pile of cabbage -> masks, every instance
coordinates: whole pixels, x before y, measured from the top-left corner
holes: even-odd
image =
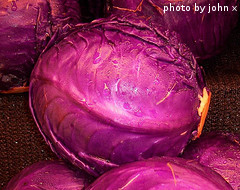
[[[227,12],[227,17],[220,16],[215,12],[203,14],[200,19],[198,13],[190,11],[180,16],[175,12],[168,13],[163,8],[171,3],[175,6],[185,5],[190,6],[196,2],[144,0],[140,1],[96,1],[101,9],[92,8],[87,16],[83,17],[87,21],[89,15],[95,17],[111,14],[105,18],[100,18],[89,23],[81,23],[81,3],[69,0],[62,2],[21,2],[19,9],[9,11],[9,5],[4,9],[0,19],[7,23],[4,29],[0,28],[0,39],[9,35],[4,31],[22,31],[18,18],[27,16],[27,12],[32,9],[29,14],[37,18],[37,24],[26,19],[26,28],[29,28],[29,33],[18,32],[19,36],[31,40],[31,46],[11,35],[9,43],[4,43],[4,47],[0,52],[0,60],[4,60],[0,67],[1,87],[0,92],[17,92],[26,90],[30,72],[29,97],[30,109],[38,128],[49,146],[60,158],[72,164],[88,173],[79,179],[72,170],[61,170],[54,166],[44,173],[37,171],[46,168],[41,163],[27,169],[21,173],[9,183],[9,187],[34,187],[38,189],[64,189],[74,187],[78,189],[87,188],[83,183],[91,175],[98,179],[86,189],[148,189],[152,188],[163,189],[167,188],[184,189],[226,189],[239,188],[240,179],[227,174],[231,165],[227,163],[223,173],[210,169],[212,164],[203,166],[192,159],[200,158],[194,156],[195,152],[184,152],[187,145],[200,137],[208,111],[211,95],[204,79],[203,69],[198,65],[196,58],[206,58],[216,54],[222,47],[231,31],[236,24],[237,12]],[[232,150],[237,168],[239,163],[239,140],[235,139],[238,144]],[[224,1],[223,4],[230,7],[238,6],[238,1]],[[38,177],[50,173],[54,174],[56,178],[51,179]],[[12,44],[16,44],[17,51],[8,51]],[[95,1],[88,1],[85,7],[93,5]],[[209,1],[203,0],[198,5],[206,5]],[[13,20],[9,26],[8,17]],[[185,159],[176,157],[183,154]],[[65,172],[70,173],[69,177],[65,176]],[[235,176],[240,173],[231,172]],[[61,178],[66,180],[60,184]],[[211,23],[211,28],[205,25]],[[213,6],[218,2],[212,1]],[[193,150],[199,149],[194,146]]]
[[[59,161],[48,161],[36,163],[26,168],[11,180],[4,190],[19,190],[17,189],[25,190],[29,189],[44,190],[79,190],[83,189],[92,190],[101,190],[106,189],[110,190],[125,189],[132,190],[137,189],[141,190],[154,189],[193,189],[198,190],[206,188],[210,190],[232,190],[231,186],[218,174],[209,168],[201,165],[195,161],[191,160],[186,160],[181,158],[161,157],[155,157],[143,161],[139,161],[126,164],[107,172],[90,184],[89,183],[94,180],[92,177],[82,171],[69,168],[69,166]]]

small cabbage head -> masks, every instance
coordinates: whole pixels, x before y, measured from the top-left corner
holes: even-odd
[[[82,170],[77,169],[69,166],[62,161],[41,161],[25,168],[18,174],[10,180],[8,184],[5,188],[5,190],[62,190],[80,190],[86,187],[94,180],[92,176],[89,175]]]
[[[65,31],[73,25],[80,22],[80,8],[77,0],[17,0],[0,0],[0,78],[0,93],[22,92],[28,90],[27,85],[28,87],[29,78],[34,65],[39,55],[44,49],[49,41],[55,35],[60,35],[61,32]]]
[[[183,157],[189,159],[194,159],[198,161],[202,165],[210,167],[226,179],[233,188],[233,189],[238,190],[240,187],[240,138],[239,134],[234,134],[219,132],[212,132],[202,136],[197,140],[189,144],[184,152]]]

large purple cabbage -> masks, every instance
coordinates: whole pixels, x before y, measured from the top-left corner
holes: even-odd
[[[178,38],[175,34],[157,27],[150,23],[146,24],[147,20],[142,20],[135,15],[122,15],[98,20],[86,25],[82,25],[59,43],[41,56],[32,73],[30,85],[30,108],[37,124],[45,139],[56,153],[62,157],[66,158],[76,165],[83,168],[93,175],[98,175],[111,168],[116,167],[124,163],[139,160],[157,155],[176,156],[181,152],[190,138],[200,135],[201,129],[207,110],[209,96],[200,69],[190,51],[183,44],[179,43]]]
[[[18,174],[10,180],[8,184],[5,188],[5,190],[80,190],[85,188],[94,180],[92,176],[90,176],[82,170],[77,170],[76,168],[72,168],[67,165],[61,161],[42,161],[29,166],[24,169]]]
[[[0,78],[0,93],[5,91],[12,92],[17,92],[27,90],[28,82],[31,71],[39,55],[46,46],[48,42],[56,32],[63,31],[70,26],[79,23],[80,19],[80,8],[77,0],[50,0],[52,1],[44,0],[0,0]]]
[[[195,56],[197,58],[205,59],[210,57],[219,53],[224,46],[226,46],[226,42],[232,30],[237,24],[239,9],[239,0],[170,0],[112,0],[113,12],[132,11],[136,12],[137,11],[144,13],[150,19],[160,24],[165,24],[170,29],[175,31],[180,34],[182,41],[188,45]],[[216,11],[209,11],[209,4],[211,8],[216,7]],[[202,13],[200,7],[205,6],[205,10]],[[179,8],[180,6],[184,6],[184,8]],[[222,11],[220,7],[220,6],[222,6]],[[197,5],[195,9],[195,4]]]
[[[230,185],[218,174],[212,170],[206,167],[202,166],[195,161],[187,160],[179,158],[173,158],[163,157],[161,158],[154,158],[143,161],[134,162],[129,164],[124,165],[105,173],[100,177],[92,184],[86,189],[91,190],[101,190],[105,189],[110,190],[122,189],[127,190],[143,190],[152,189],[163,190],[170,189],[185,190],[189,189],[194,190],[201,190],[205,189],[212,190],[223,190],[232,189]]]
[[[184,152],[183,157],[190,159],[194,159],[201,163],[202,165],[207,166],[211,168],[224,177],[235,190],[240,190],[240,136],[226,133],[222,133],[218,132],[219,133],[213,133],[203,135],[203,136],[189,145]]]

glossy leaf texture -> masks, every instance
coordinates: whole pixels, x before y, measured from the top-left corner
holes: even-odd
[[[157,155],[176,156],[182,151],[189,139],[196,135],[198,125],[200,121],[198,110],[200,103],[199,96],[201,96],[205,85],[201,71],[189,49],[178,41],[178,36],[174,33],[147,22],[142,15],[128,14],[120,16],[115,16],[95,21],[90,24],[81,25],[73,32],[41,56],[31,76],[30,91],[30,107],[35,120],[40,130],[48,143],[59,156],[66,158],[76,165],[96,176],[112,168],[128,162],[145,159]]]
[[[230,185],[218,174],[207,167],[202,166],[195,161],[178,158],[163,157],[159,158],[155,157],[144,161],[133,162],[133,163],[123,165],[104,174],[100,177],[92,184],[88,186],[87,190],[100,190],[104,189],[113,190],[117,189],[132,190],[137,189],[141,190],[152,189],[162,190],[169,189],[186,190],[184,189],[199,190],[205,189],[214,190],[223,190],[232,189]]]
[[[94,178],[83,171],[75,168],[71,167],[62,161],[41,161],[25,168],[20,173],[13,177],[5,188],[5,190],[43,190],[81,190],[87,187],[94,179]]]
[[[224,177],[235,190],[238,190],[240,187],[240,138],[239,134],[235,134],[220,132],[212,132],[202,136],[197,140],[189,144],[184,152],[183,157],[189,159],[194,159],[198,161],[201,165],[207,166],[211,168]]]

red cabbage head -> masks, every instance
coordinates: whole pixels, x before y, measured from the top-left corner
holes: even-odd
[[[151,189],[162,190],[170,189],[183,190],[189,189],[194,190],[201,190],[205,189],[212,190],[225,190],[232,189],[230,185],[218,174],[209,168],[201,165],[195,161],[182,159],[180,158],[160,157],[162,158],[154,158],[142,161],[135,162],[128,164],[123,165],[108,172],[99,177],[94,183],[88,186],[87,190],[100,190],[104,189],[113,190],[119,189],[134,190],[136,189],[141,190]]]
[[[182,42],[186,43],[194,54],[196,58],[205,59],[215,55],[221,51],[226,45],[227,40],[231,32],[236,25],[239,15],[239,11],[240,9],[238,0],[164,0],[112,0],[113,13],[120,12],[120,14],[125,14],[121,12],[141,12],[147,16],[150,19],[173,30],[180,34]]]
[[[0,78],[0,93],[22,92],[28,90],[28,83],[31,71],[39,55],[46,46],[49,40],[56,34],[60,34],[60,31],[64,31],[71,26],[80,22],[80,8],[77,0],[17,0],[0,0]]]
[[[30,106],[32,113],[39,128],[46,140],[58,155],[69,160],[76,165],[85,169],[93,175],[98,175],[112,168],[125,163],[161,155],[176,156],[182,151],[189,139],[199,136],[203,125],[209,103],[210,94],[206,89],[201,70],[192,54],[186,46],[180,43],[177,35],[173,32],[168,31],[148,23],[138,15],[127,14],[94,21],[90,24],[79,25],[77,29],[41,56],[31,76],[30,89]]]
[[[224,177],[226,181],[228,181],[231,186],[236,190],[240,189],[240,138],[239,134],[234,134],[219,132],[212,132],[202,136],[197,140],[189,144],[184,152],[183,157],[189,159],[194,159],[198,161],[201,165],[207,166],[211,168]]]
[[[82,170],[76,169],[77,168],[72,168],[64,163],[63,161],[42,161],[29,166],[24,169],[18,174],[10,180],[8,184],[5,188],[5,190],[79,190],[83,189],[89,185],[93,181],[93,177],[89,175]]]

